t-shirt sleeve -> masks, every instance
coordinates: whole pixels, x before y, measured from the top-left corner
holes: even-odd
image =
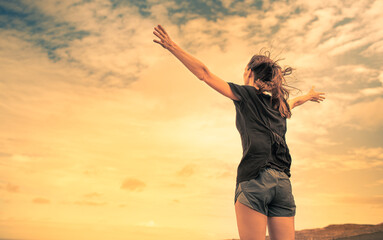
[[[248,91],[244,85],[239,85],[235,83],[229,82],[227,82],[229,85],[233,93],[239,100],[240,101],[245,102],[250,99],[250,95]],[[237,100],[232,100],[235,101]]]

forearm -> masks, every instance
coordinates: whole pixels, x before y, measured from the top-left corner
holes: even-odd
[[[292,108],[296,107],[297,106],[301,105],[309,100],[310,100],[310,98],[308,94],[304,95],[303,95],[295,98],[291,100],[292,104]]]
[[[195,76],[201,80],[203,80],[207,70],[207,67],[201,62],[190,54],[185,51],[175,43],[173,42],[168,49],[171,53],[181,61]]]

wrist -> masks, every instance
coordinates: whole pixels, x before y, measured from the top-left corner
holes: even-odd
[[[311,96],[308,92],[307,94],[303,96],[303,98],[306,102],[307,101],[311,99]]]
[[[177,48],[178,47],[176,43],[172,41],[172,43],[171,41],[167,49],[171,52],[174,52]]]

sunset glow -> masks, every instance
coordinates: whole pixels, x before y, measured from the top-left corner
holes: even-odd
[[[45,240],[124,240],[128,239],[211,240],[239,238],[234,209],[234,198],[236,171],[242,155],[240,135],[235,127],[235,108],[232,100],[220,94],[198,79],[167,50],[153,42],[153,28],[160,23],[177,44],[204,63],[212,72],[226,81],[243,84],[243,69],[251,57],[263,48],[270,50],[274,59],[283,58],[278,64],[297,69],[287,78],[288,84],[303,91],[291,90],[290,98],[306,94],[314,84],[315,90],[326,93],[326,98],[322,103],[309,102],[292,110],[292,118],[287,120],[286,140],[292,157],[291,182],[296,204],[295,230],[324,227],[330,224],[353,223],[377,224],[383,221],[383,39],[382,17],[383,1],[284,1],[178,1],[56,0],[18,0],[0,2],[0,239]]]

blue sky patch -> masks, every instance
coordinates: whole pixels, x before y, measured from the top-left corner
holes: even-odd
[[[0,2],[0,31],[9,30],[15,30],[24,34],[24,40],[30,42],[46,51],[49,58],[53,61],[57,61],[61,58],[54,52],[58,49],[68,47],[71,41],[78,39],[82,39],[92,33],[82,30],[78,30],[75,26],[67,22],[59,21],[53,17],[43,13],[37,8],[26,4],[22,1],[16,0],[15,1],[5,2]]]

